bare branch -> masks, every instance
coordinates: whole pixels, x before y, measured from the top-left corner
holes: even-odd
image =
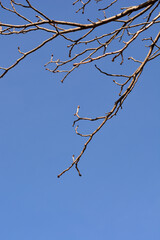
[[[99,2],[104,3],[102,7],[96,9],[103,12],[103,19],[97,15],[93,20],[86,16],[86,23],[68,21],[51,19],[45,14],[33,6],[29,0],[25,0],[25,4],[18,2],[11,0],[9,5],[5,5],[5,1],[0,1],[0,7],[6,14],[6,21],[0,24],[0,34],[5,36],[10,36],[18,34],[26,34],[39,31],[44,31],[47,35],[46,39],[42,41],[35,47],[25,52],[18,46],[18,51],[21,56],[15,60],[15,62],[8,67],[0,67],[1,74],[0,78],[4,77],[7,73],[22,61],[26,57],[39,50],[48,43],[56,39],[61,38],[66,44],[66,49],[67,55],[66,59],[62,59],[59,55],[57,60],[53,54],[52,54],[48,62],[44,65],[46,70],[54,74],[58,73],[62,74],[61,83],[75,70],[79,68],[83,65],[94,63],[96,69],[102,74],[110,78],[119,90],[118,96],[111,109],[108,113],[101,116],[91,117],[84,117],[80,116],[80,106],[78,106],[74,115],[77,118],[72,122],[75,127],[75,133],[81,137],[87,139],[78,157],[72,156],[72,162],[68,168],[61,172],[58,176],[59,177],[69,170],[70,170],[74,165],[80,177],[81,175],[78,166],[79,161],[85,152],[88,145],[96,134],[100,131],[105,124],[116,115],[122,107],[123,103],[134,87],[147,63],[160,56],[159,40],[160,36],[159,30],[153,27],[160,23],[160,14],[158,8],[160,4],[160,0],[149,0],[135,6],[123,7],[120,10],[117,6],[117,13],[109,17],[107,13],[108,9],[117,4],[119,0],[114,0],[106,6],[105,1],[99,0],[95,0],[97,6]],[[133,61],[135,66],[133,73],[128,72],[122,74],[104,71],[102,69],[100,60],[105,59],[107,61],[111,56],[112,62],[118,59],[121,65],[128,63],[127,59]],[[146,56],[143,55],[139,61],[133,51],[133,56],[128,55],[130,45],[136,49],[136,41],[140,41],[145,49],[145,42],[149,43],[147,47],[148,51]],[[77,123],[82,121],[93,122],[98,122],[99,126],[91,133],[83,133],[79,132]],[[91,6],[91,0],[81,1],[83,0],[76,0],[73,5],[79,5],[77,12],[86,13],[86,7]],[[12,14],[17,18],[16,25],[14,22],[8,23],[7,18],[7,13]],[[150,34],[152,27],[157,35],[154,39]],[[32,14],[25,16],[26,11],[34,13],[34,20]],[[98,67],[94,62],[99,60]],[[139,67],[136,66],[138,62]]]

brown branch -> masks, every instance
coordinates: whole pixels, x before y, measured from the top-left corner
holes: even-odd
[[[148,62],[160,56],[160,48],[158,42],[159,38],[159,32],[155,39],[147,35],[148,29],[159,23],[160,13],[158,12],[159,0],[148,0],[136,6],[121,8],[120,12],[110,17],[104,12],[119,0],[113,0],[109,5],[99,9],[99,10],[103,11],[104,15],[102,20],[95,16],[96,20],[86,19],[86,24],[78,22],[65,21],[52,19],[42,12],[34,7],[29,0],[26,0],[26,4],[19,3],[14,0],[11,1],[8,9],[0,0],[0,7],[7,13],[16,15],[18,20],[18,24],[10,23],[0,23],[0,34],[5,36],[17,34],[26,34],[29,32],[43,31],[50,35],[46,39],[34,48],[25,52],[21,51],[20,47],[18,47],[18,51],[21,55],[10,67],[0,67],[2,73],[0,77],[1,78],[10,70],[12,69],[27,56],[40,49],[49,42],[50,42],[59,37],[63,38],[65,42],[69,43],[67,50],[68,57],[62,61],[60,58],[54,60],[54,56],[52,53],[50,60],[45,64],[46,70],[47,70],[53,73],[60,73],[63,75],[61,81],[62,82],[76,69],[82,65],[92,63],[101,59],[111,57],[114,62],[118,57],[122,65],[126,58],[139,64],[139,67],[131,74],[116,74],[103,71],[95,65],[96,69],[101,73],[112,79],[115,84],[119,87],[119,96],[113,105],[112,110],[103,116],[98,116],[93,118],[89,117],[83,117],[79,115],[79,105],[77,108],[75,115],[76,118],[73,123],[76,134],[87,139],[78,157],[72,156],[73,160],[70,166],[59,174],[58,177],[59,177],[69,170],[70,170],[74,165],[80,177],[81,175],[78,166],[79,161],[85,152],[89,143],[91,142],[93,138],[107,122],[115,116],[122,107],[123,103],[134,87],[147,63]],[[134,44],[137,39],[146,32],[146,34],[142,41],[149,41],[148,52],[145,58],[142,55],[142,60],[136,60],[136,57],[126,56],[128,47]],[[99,126],[92,133],[83,133],[79,132],[77,123],[83,121],[89,122],[93,121],[99,122]],[[81,0],[76,0],[73,5],[80,3],[80,7],[77,12],[81,11],[84,13],[86,6],[90,6],[91,0],[87,0],[84,2]],[[36,21],[28,18],[23,13],[23,9],[35,13]],[[104,29],[103,34],[100,34],[99,28]],[[53,69],[49,69],[52,64],[54,65]],[[101,0],[95,0],[97,4]],[[129,30],[132,29],[132,34]]]
[[[1,68],[0,66],[0,68],[5,70],[0,76],[1,79],[9,70],[13,68],[27,56],[41,48],[43,46],[50,41],[52,41],[55,37],[56,39],[57,34],[56,34],[46,40],[36,47],[29,51],[25,53],[24,52],[21,58],[20,56],[20,58],[16,60],[16,62],[9,67],[7,68]]]
[[[130,83],[130,84],[126,90],[122,95],[115,103],[113,107],[109,113],[107,115],[103,121],[95,131],[90,134],[89,138],[84,145],[82,150],[79,155],[69,167],[63,171],[58,175],[58,178],[63,175],[63,174],[69,170],[75,165],[77,166],[78,163],[80,159],[84,153],[88,145],[91,141],[96,133],[100,131],[100,129],[104,126],[106,122],[117,114],[120,108],[121,108],[124,101],[131,92],[133,89],[146,64],[149,60],[149,56],[150,57],[155,46],[160,37],[160,32],[159,32],[151,45],[147,55],[143,62],[141,64],[136,70],[130,77],[132,80]]]

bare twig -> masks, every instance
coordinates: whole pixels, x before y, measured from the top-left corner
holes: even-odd
[[[156,37],[150,36],[149,30],[160,23],[160,14],[158,8],[160,4],[160,0],[149,0],[135,6],[124,7],[117,11],[115,15],[108,17],[107,11],[114,5],[115,7],[119,0],[114,0],[106,6],[104,0],[104,6],[98,9],[104,13],[103,19],[99,19],[96,15],[93,20],[86,17],[86,23],[57,20],[49,18],[46,14],[34,7],[29,0],[24,0],[25,4],[11,0],[10,5],[6,5],[0,1],[0,7],[6,14],[6,22],[0,22],[0,34],[6,36],[24,34],[35,32],[44,31],[47,35],[46,39],[42,41],[34,48],[24,52],[18,46],[18,51],[20,55],[10,67],[0,67],[1,74],[0,78],[4,77],[7,73],[22,61],[26,57],[39,50],[48,43],[58,38],[62,38],[67,44],[67,55],[66,59],[56,59],[52,53],[49,61],[45,64],[45,69],[52,73],[62,73],[61,83],[76,69],[85,64],[94,63],[102,59],[111,57],[113,62],[120,58],[121,66],[128,59],[135,62],[135,66],[140,65],[132,73],[128,72],[122,74],[109,72],[101,70],[101,64],[95,65],[96,69],[107,77],[112,79],[119,89],[119,95],[112,108],[108,113],[101,116],[91,117],[84,117],[80,116],[80,107],[78,106],[74,115],[76,118],[73,122],[76,134],[83,138],[87,139],[78,157],[72,156],[73,160],[70,166],[58,175],[59,177],[69,170],[70,170],[74,165],[80,177],[81,175],[78,166],[79,161],[85,152],[88,145],[94,137],[107,122],[115,116],[122,107],[123,103],[129,94],[133,89],[147,63],[160,56],[160,49],[158,41],[160,37],[158,28],[154,31],[157,35]],[[147,55],[138,60],[136,56],[128,56],[127,49],[131,46],[136,47],[135,41],[141,41],[140,35],[143,35],[142,44],[149,43],[147,47],[148,51]],[[99,126],[91,133],[84,133],[79,132],[77,123],[82,121],[93,122],[98,122]],[[81,1],[83,0],[76,0],[73,5],[80,5],[77,12],[86,13],[86,7],[90,6],[91,0]],[[17,22],[8,23],[7,17],[7,13],[12,14],[17,17]],[[25,16],[26,11],[30,11],[35,14],[35,18]],[[95,0],[96,3],[103,2],[102,0]],[[34,16],[32,14],[28,16]]]

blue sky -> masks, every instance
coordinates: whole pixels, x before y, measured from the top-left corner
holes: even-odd
[[[118,90],[111,80],[100,74],[93,66],[83,67],[74,73],[61,85],[60,76],[51,74],[42,67],[49,59],[52,52],[57,56],[63,53],[65,47],[62,40],[51,43],[27,58],[0,80],[0,239],[7,240],[48,240],[55,239],[60,240],[64,239],[71,240],[89,239],[130,240],[160,240],[160,234],[160,147],[160,124],[159,91],[160,87],[159,76],[159,64],[158,59],[149,63],[142,73],[141,77],[116,118],[112,119],[93,140],[80,162],[79,167],[82,173],[82,177],[78,176],[77,172],[73,169],[58,180],[57,175],[72,162],[72,154],[78,155],[85,141],[76,135],[72,126],[77,105],[81,106],[79,115],[86,116],[102,115],[111,108]],[[13,61],[17,55],[16,47],[20,45],[25,50],[33,46],[46,36],[41,33],[22,37],[16,36],[12,38],[0,36],[1,49],[0,66],[7,65]],[[72,1],[67,2],[66,1],[47,1],[37,4],[41,10],[56,19],[83,21],[82,14],[70,16],[74,9],[71,5]],[[113,63],[102,61],[102,67],[114,70],[121,71],[119,64]],[[137,46],[137,53],[140,57],[147,50],[142,50],[141,46]],[[82,123],[79,128],[90,130],[93,126]],[[6,22],[17,21],[10,14]],[[6,16],[2,13],[1,22],[6,21]],[[155,27],[150,33],[154,36],[157,31]],[[134,53],[131,47],[130,54]],[[125,5],[128,1],[123,1]]]

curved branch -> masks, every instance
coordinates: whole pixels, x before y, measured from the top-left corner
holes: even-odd
[[[78,168],[78,163],[85,152],[88,145],[96,134],[98,133],[107,122],[115,116],[122,107],[123,103],[134,87],[147,63],[152,60],[160,56],[158,41],[160,37],[158,33],[155,39],[147,35],[148,30],[160,22],[160,13],[158,12],[159,0],[148,0],[136,6],[132,6],[123,8],[116,14],[108,18],[106,12],[113,4],[117,4],[118,0],[114,0],[109,4],[98,10],[103,12],[105,17],[101,20],[96,17],[96,22],[88,19],[86,24],[75,22],[51,19],[45,14],[33,6],[29,0],[25,0],[25,4],[16,2],[15,0],[10,0],[10,8],[6,7],[0,0],[0,7],[7,13],[14,14],[20,22],[19,24],[9,23],[0,23],[0,34],[6,36],[11,36],[15,34],[26,34],[30,32],[44,31],[49,36],[33,49],[23,52],[18,46],[18,51],[21,55],[10,67],[0,67],[2,72],[0,78],[4,77],[8,72],[21,62],[24,58],[40,49],[49,42],[50,42],[59,37],[63,38],[64,41],[68,43],[67,50],[68,56],[64,61],[59,58],[55,60],[52,53],[51,58],[45,65],[45,69],[53,73],[60,73],[64,74],[61,81],[62,82],[76,69],[82,65],[92,63],[111,56],[113,62],[119,57],[121,66],[126,59],[134,61],[135,65],[139,64],[139,66],[133,73],[119,74],[105,72],[95,64],[96,69],[102,74],[104,74],[108,77],[112,78],[113,82],[119,87],[119,96],[113,105],[111,110],[106,114],[92,118],[90,117],[81,117],[79,114],[79,105],[75,114],[76,118],[73,123],[76,134],[87,139],[80,153],[76,158],[72,156],[73,159],[72,164],[58,175],[58,178],[74,166],[78,172],[79,176],[82,176]],[[143,46],[149,48],[148,53],[145,57],[141,56],[143,60],[139,60],[134,56],[128,56],[127,50],[132,45],[134,46],[135,40],[140,39],[140,36],[145,33],[147,34],[141,41],[151,41],[150,46]],[[80,121],[95,122],[99,122],[99,125],[93,132],[84,134],[78,132],[78,126],[74,126]],[[77,12],[81,11],[84,13],[86,6],[90,6],[91,0],[87,0],[84,2],[81,0],[77,0],[72,4],[74,5],[79,2],[81,4]],[[36,21],[28,18],[23,13],[24,9],[35,13]],[[100,26],[103,31],[102,35],[99,30]],[[102,0],[95,0],[96,4]],[[52,64],[54,65],[53,69],[49,68]],[[124,82],[119,82],[120,79]],[[133,32],[130,32],[131,28]]]
[[[57,176],[58,178],[63,175],[63,174],[69,170],[75,165],[77,166],[78,163],[80,159],[84,153],[88,145],[91,141],[96,133],[98,133],[102,127],[106,124],[106,122],[117,114],[123,103],[129,94],[133,89],[144,68],[144,67],[149,60],[150,57],[156,44],[160,37],[160,32],[159,32],[151,45],[147,55],[143,62],[141,64],[132,75],[132,76],[129,77],[133,79],[132,80],[130,84],[126,90],[120,98],[118,98],[110,112],[109,112],[105,118],[96,130],[90,134],[89,138],[84,145],[82,150],[79,155],[69,167],[63,171]]]

